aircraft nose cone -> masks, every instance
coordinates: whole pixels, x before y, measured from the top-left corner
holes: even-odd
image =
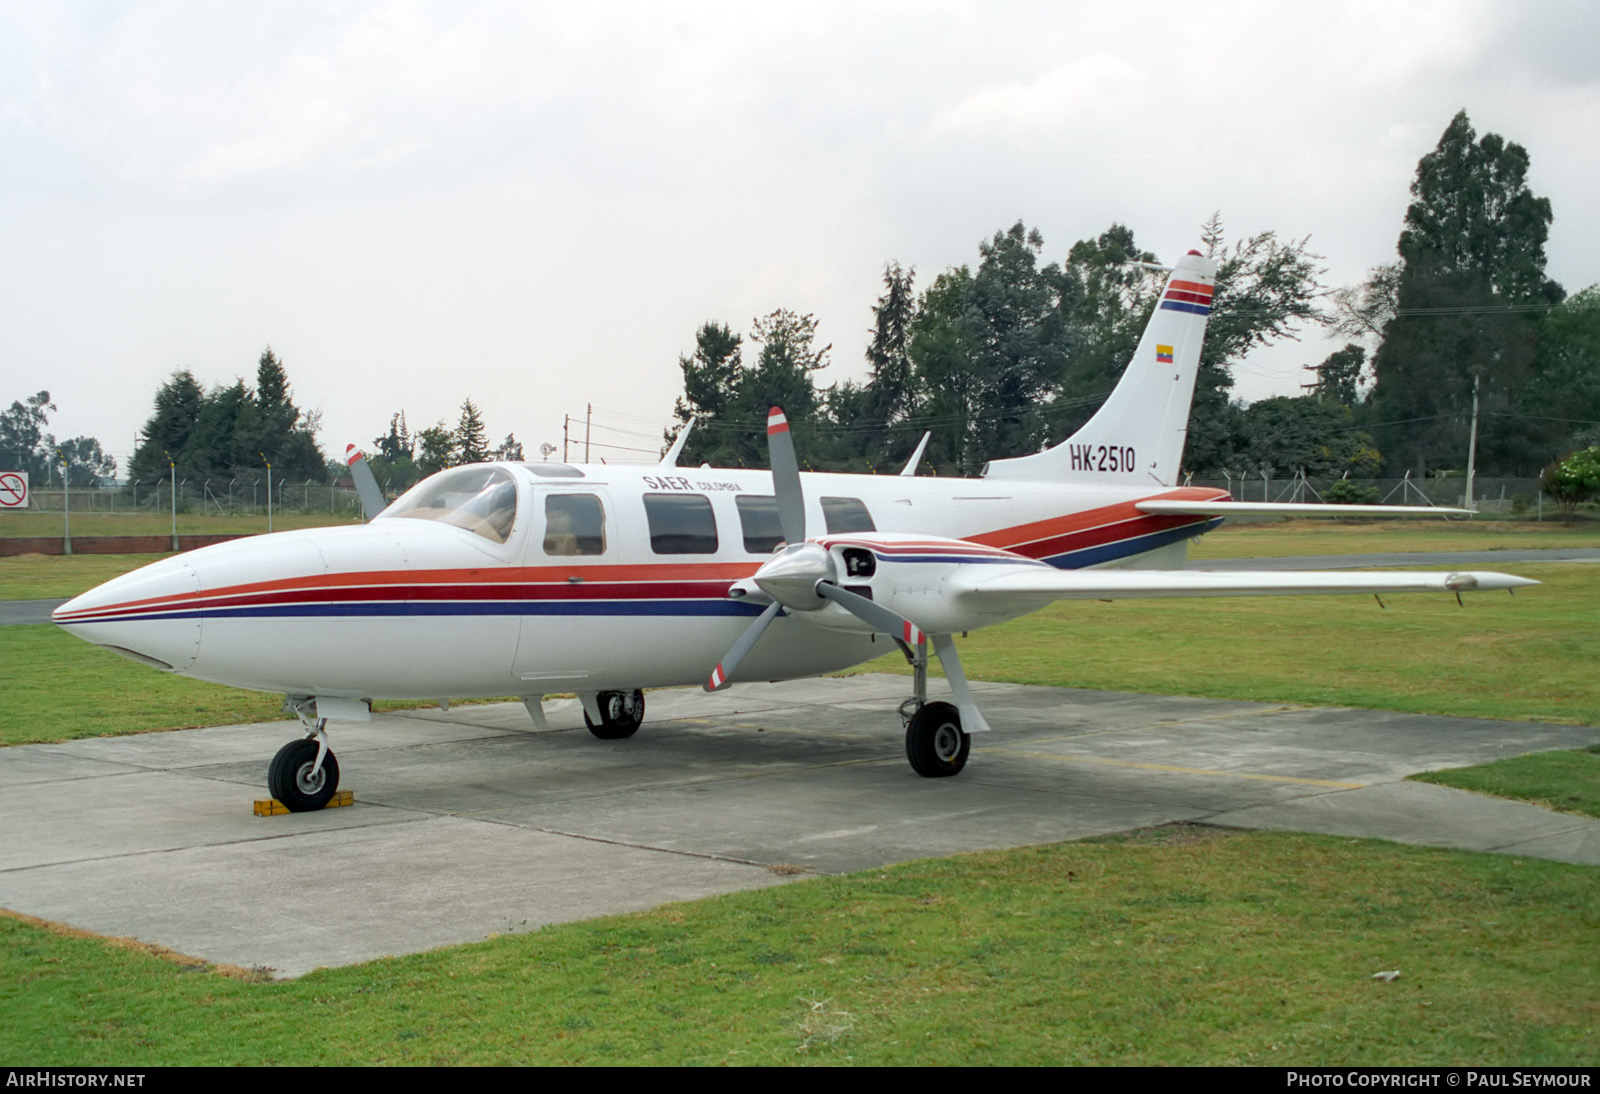
[[[57,607],[52,614],[53,622],[84,640],[140,662],[173,671],[183,671],[193,665],[199,650],[201,623],[190,602],[201,585],[193,568],[180,557],[160,561],[107,582]]]
[[[834,568],[829,552],[818,543],[804,542],[790,545],[759,568],[753,579],[761,590],[792,610],[809,611],[822,609],[828,602],[815,593],[817,582],[834,579]]]

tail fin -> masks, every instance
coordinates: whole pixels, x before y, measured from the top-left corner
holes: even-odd
[[[1192,251],[1177,262],[1135,353],[1114,390],[1093,417],[1069,439],[1041,453],[991,461],[985,471],[985,478],[1116,484],[1174,485],[1181,460],[1200,354],[1214,288],[1216,263]]]

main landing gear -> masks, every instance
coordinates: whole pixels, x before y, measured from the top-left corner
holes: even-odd
[[[900,712],[906,731],[905,745],[908,761],[915,772],[924,777],[933,778],[954,776],[963,770],[970,752],[970,734],[963,730],[960,710],[947,702],[927,702],[927,644],[925,640],[914,649],[901,645],[914,669],[914,695],[901,705]]]
[[[294,710],[306,728],[308,736],[285,745],[277,753],[269,765],[268,780],[269,793],[292,812],[314,811],[325,807],[338,789],[340,774],[338,762],[329,748],[325,719],[316,718],[314,700],[303,704],[295,704]]]
[[[591,701],[583,701],[586,725],[593,736],[605,740],[613,740],[631,737],[638,729],[644,717],[645,703],[643,692],[637,689],[630,692],[616,691],[600,692],[593,697],[593,704],[597,709],[599,717],[598,721],[590,714]]]
[[[909,721],[906,732],[906,752],[912,768],[923,777],[944,777],[956,775],[964,768],[970,749],[970,735],[962,730],[959,711],[953,705],[943,702],[932,702],[924,705]]]

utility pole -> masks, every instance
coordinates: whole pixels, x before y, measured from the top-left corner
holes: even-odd
[[[570,414],[564,414],[563,429],[563,442],[562,449],[563,463],[570,463],[568,450],[570,439]]]
[[[1482,365],[1474,365],[1471,370],[1473,374],[1473,405],[1466,482],[1466,490],[1463,508],[1470,510],[1474,507],[1475,476],[1475,461],[1479,414],[1479,391],[1481,379],[1485,370]]]
[[[590,439],[592,419],[592,403],[587,404],[586,419],[585,442],[585,458],[584,463],[588,465],[591,461],[590,454]]]

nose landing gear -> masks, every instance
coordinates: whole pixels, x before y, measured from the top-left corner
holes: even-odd
[[[327,718],[317,718],[315,699],[286,702],[286,706],[296,714],[306,729],[307,737],[286,744],[278,751],[268,767],[268,793],[292,812],[316,811],[326,807],[337,791],[340,775],[337,759],[331,751],[326,730]]]
[[[286,744],[274,757],[269,767],[268,778],[269,794],[293,812],[313,811],[325,808],[337,790],[340,774],[336,758],[330,751],[324,755],[320,767],[316,762],[320,744],[313,739],[305,738]]]

